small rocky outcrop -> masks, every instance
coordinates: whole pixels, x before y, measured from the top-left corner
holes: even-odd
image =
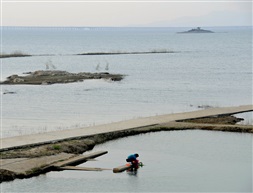
[[[12,75],[6,78],[8,79],[0,83],[1,84],[24,84],[43,85],[47,85],[59,83],[69,83],[81,81],[88,79],[104,79],[112,81],[119,81],[123,79],[124,75],[118,74],[111,74],[107,72],[95,73],[84,72],[76,73],[72,73],[65,71],[47,70],[45,71],[41,70],[39,71],[31,72],[27,75],[26,76]]]
[[[180,33],[214,33],[214,32],[210,30],[206,30],[202,29],[199,27],[195,28],[194,28],[190,30],[182,32],[177,32]]]

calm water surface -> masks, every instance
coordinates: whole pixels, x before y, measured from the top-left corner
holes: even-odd
[[[21,74],[26,72],[46,69],[46,64],[51,62],[58,70],[65,70],[71,72],[96,72],[96,65],[100,66],[100,72],[104,70],[108,63],[110,73],[121,73],[127,75],[122,82],[108,82],[100,80],[86,81],[79,83],[44,86],[20,85],[3,85],[1,94],[2,100],[2,120],[1,137],[7,137],[27,134],[89,126],[141,117],[197,110],[197,106],[206,105],[217,107],[252,104],[252,28],[211,28],[218,33],[206,34],[177,34],[176,31],[183,31],[188,29],[164,28],[131,28],[78,30],[70,28],[31,28],[27,29],[21,28],[3,28],[3,52],[10,53],[18,50],[25,53],[38,55],[43,54],[52,54],[54,55],[2,59],[2,80],[13,74]],[[86,52],[135,51],[151,51],[154,50],[170,50],[176,53],[164,54],[124,55],[92,56],[76,56],[72,55]],[[14,92],[17,94],[2,94],[5,92]]]
[[[93,151],[104,150],[108,150],[109,153],[101,157],[97,158],[97,161],[92,161],[82,164],[82,166],[93,167],[112,168],[124,164],[126,156],[131,153],[139,152],[140,156],[140,160],[146,165],[139,169],[136,175],[126,172],[115,174],[111,171],[93,172],[74,171],[52,172],[29,179],[17,180],[1,184],[2,192],[252,192],[252,134],[243,134],[224,132],[203,131],[197,130],[190,130],[188,131],[180,131],[162,132],[138,135],[125,138],[109,142],[95,147]]]

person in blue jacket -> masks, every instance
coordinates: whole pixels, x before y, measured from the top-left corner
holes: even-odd
[[[131,163],[131,167],[135,169],[139,169],[138,168],[139,161],[136,159],[140,156],[136,153],[134,154],[132,154],[127,157],[126,161]]]

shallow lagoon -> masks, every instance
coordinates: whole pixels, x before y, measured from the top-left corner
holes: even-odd
[[[16,180],[12,182],[2,183],[2,192],[252,192],[252,143],[253,135],[236,133],[193,130],[186,131],[176,131],[152,133],[133,136],[112,141],[96,146],[92,151],[104,150],[108,150],[109,153],[97,159],[97,161],[92,161],[82,164],[82,166],[93,167],[112,168],[124,164],[126,156],[131,153],[139,152],[140,156],[140,160],[146,165],[135,175],[126,172],[115,174],[111,171],[93,172],[74,171],[52,172],[32,178],[23,180]]]

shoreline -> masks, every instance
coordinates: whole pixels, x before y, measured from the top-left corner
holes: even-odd
[[[221,131],[226,132],[253,133],[253,125],[239,125],[231,124],[231,115],[224,117],[220,116],[205,118],[202,119],[205,122],[200,122],[202,118],[192,119],[188,123],[187,120],[183,120],[140,127],[124,130],[91,135],[87,137],[81,137],[73,139],[67,139],[60,142],[52,142],[48,144],[31,146],[23,147],[11,150],[7,150],[0,152],[1,160],[0,179],[0,183],[6,181],[11,181],[18,178],[19,179],[28,178],[55,170],[53,165],[61,161],[76,157],[85,152],[93,149],[96,145],[104,143],[108,141],[130,136],[154,132],[164,131],[187,130],[198,130]],[[208,123],[208,120],[217,120],[217,124]]]
[[[145,54],[163,54],[178,53],[176,52],[167,50],[163,49],[165,50],[161,50],[143,51],[136,51],[132,52],[126,51],[106,52],[90,52],[75,54],[62,54],[59,56],[66,56],[64,55],[70,56],[68,55],[75,56],[86,56],[103,55],[128,55]],[[33,55],[27,54],[20,52],[21,53],[17,52],[19,53],[1,54],[0,53],[0,58],[7,58],[24,57],[42,56],[58,56],[58,54],[45,54]]]

